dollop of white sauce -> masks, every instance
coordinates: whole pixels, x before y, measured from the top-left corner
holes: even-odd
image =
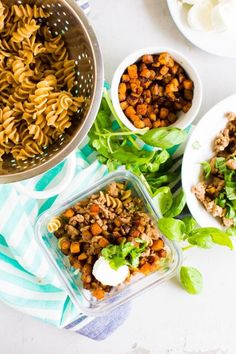
[[[98,260],[94,263],[92,274],[93,272],[94,277],[104,285],[112,286],[116,286],[123,282],[127,277],[129,274],[129,269],[127,265],[125,265],[121,266],[118,270],[114,270],[110,265],[108,261],[103,257],[102,256],[98,258]]]
[[[212,13],[212,22],[213,28],[214,28],[218,31],[235,30],[236,28],[236,0],[222,0],[213,8]]]
[[[195,30],[204,31],[215,31],[219,32],[224,31],[229,31],[236,30],[236,0],[182,0],[182,3],[185,4],[192,5],[189,10],[187,16],[187,20],[190,27]]]

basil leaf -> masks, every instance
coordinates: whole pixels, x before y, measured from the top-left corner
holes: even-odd
[[[130,164],[134,163],[143,164],[147,163],[152,159],[156,152],[152,151],[138,150],[132,147],[128,146],[123,146],[125,147],[121,147],[118,149],[113,153],[113,157],[122,164],[126,164],[126,163]]]
[[[177,219],[164,217],[158,220],[158,226],[160,230],[168,239],[172,240],[179,241],[183,240],[185,233],[185,225],[183,221]]]
[[[225,246],[231,249],[232,251],[233,249],[233,245],[232,241],[229,236],[225,233],[221,234],[220,233],[216,233],[211,235],[212,239],[212,241],[216,244],[223,246]]]
[[[188,239],[187,239],[190,244],[198,246],[198,247],[207,249],[212,247],[213,243],[212,241],[212,237],[209,235],[194,235],[196,236],[188,237]]]
[[[210,236],[212,240],[213,243],[224,246],[228,247],[232,250],[233,249],[233,245],[232,241],[227,233],[216,228],[212,227],[200,228],[192,231],[189,235],[190,239],[192,237],[203,237]]]
[[[162,187],[158,189],[155,193],[153,200],[154,204],[156,207],[160,216],[164,215],[170,208],[173,202],[173,199],[172,194],[170,188],[166,186],[167,187]]]
[[[210,162],[204,161],[206,162],[202,162],[201,165],[203,169],[205,176],[206,179],[210,176],[211,172],[211,167],[209,163]]]
[[[157,172],[159,169],[161,164],[165,163],[169,158],[170,157],[169,153],[165,150],[162,150],[161,153],[157,152],[156,153],[153,159],[148,163],[147,163],[145,167],[146,167],[147,171],[153,172]]]
[[[185,194],[184,193],[182,189],[180,189],[175,196],[174,196],[172,205],[170,209],[165,213],[165,217],[175,217],[179,215],[183,210],[185,206],[186,202]]]
[[[187,134],[186,132],[180,129],[176,128],[162,127],[164,128],[155,128],[148,131],[145,134],[140,137],[146,144],[164,149],[167,149],[172,147],[173,146],[180,144],[186,140]]]
[[[203,278],[201,274],[196,268],[190,267],[182,266],[180,272],[180,279],[183,287],[188,293],[193,294],[200,294],[203,288]]]
[[[190,216],[187,216],[182,219],[183,223],[184,222],[186,230],[186,234],[188,234],[193,231],[197,227],[197,223],[195,219],[194,218]]]

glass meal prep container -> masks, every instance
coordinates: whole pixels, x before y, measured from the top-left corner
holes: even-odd
[[[88,290],[84,289],[80,276],[80,272],[71,266],[69,262],[68,257],[63,254],[58,247],[58,239],[53,234],[48,231],[47,226],[50,221],[78,202],[88,197],[105,189],[111,182],[123,183],[127,183],[128,188],[132,190],[133,195],[139,198],[143,201],[143,209],[152,219],[157,228],[156,221],[158,217],[151,199],[147,191],[138,178],[130,172],[126,171],[118,171],[109,174],[90,187],[60,205],[50,209],[42,214],[38,219],[36,226],[36,237],[38,242],[50,264],[54,269],[64,288],[70,297],[75,306],[86,314],[94,316],[104,315],[138,295],[169,279],[175,275],[181,263],[181,252],[175,243],[170,241],[161,235],[164,241],[168,256],[157,270],[147,275],[140,273],[132,277],[128,284],[125,283],[115,287],[101,300],[96,299]]]

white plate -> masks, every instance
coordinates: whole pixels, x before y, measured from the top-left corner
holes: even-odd
[[[203,50],[213,54],[225,57],[229,57],[234,58],[236,57],[236,32],[232,31],[218,32],[209,32],[193,30],[190,28],[187,22],[187,12],[186,7],[183,7],[181,3],[177,0],[167,0],[169,10],[174,21],[176,25],[182,34],[191,42],[195,45]]]
[[[201,227],[218,227],[223,228],[220,222],[210,214],[206,210],[191,191],[192,186],[196,185],[199,181],[201,176],[201,162],[208,160],[213,156],[213,142],[216,136],[227,124],[227,120],[225,117],[225,113],[230,112],[236,112],[236,94],[235,94],[225,99],[220,102],[207,112],[199,122],[193,131],[190,137],[185,150],[182,166],[182,184],[186,197],[188,207],[192,215]]]

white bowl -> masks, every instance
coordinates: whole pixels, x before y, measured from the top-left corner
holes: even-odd
[[[158,54],[164,52],[168,52],[173,58],[176,62],[182,66],[188,75],[190,79],[194,82],[194,93],[193,97],[192,106],[187,113],[180,112],[177,120],[172,126],[183,129],[190,125],[193,121],[197,115],[201,105],[202,99],[202,88],[201,81],[196,69],[192,63],[183,55],[176,51],[166,47],[146,47],[138,50],[126,57],[117,68],[113,77],[111,88],[111,96],[114,108],[118,116],[122,122],[129,130],[134,131],[138,130],[131,122],[126,116],[121,109],[119,100],[118,95],[118,88],[122,75],[128,66],[136,62],[145,54]]]
[[[200,181],[202,174],[201,162],[209,160],[213,155],[213,144],[214,140],[220,131],[225,128],[228,121],[225,117],[225,113],[230,112],[236,112],[236,94],[234,94],[221,101],[207,112],[201,119],[193,131],[186,146],[182,164],[182,184],[186,197],[188,207],[192,215],[201,227],[217,227],[222,229],[224,228],[218,219],[213,217],[210,213],[208,213],[202,204],[198,200],[195,195],[191,192],[191,188]]]

